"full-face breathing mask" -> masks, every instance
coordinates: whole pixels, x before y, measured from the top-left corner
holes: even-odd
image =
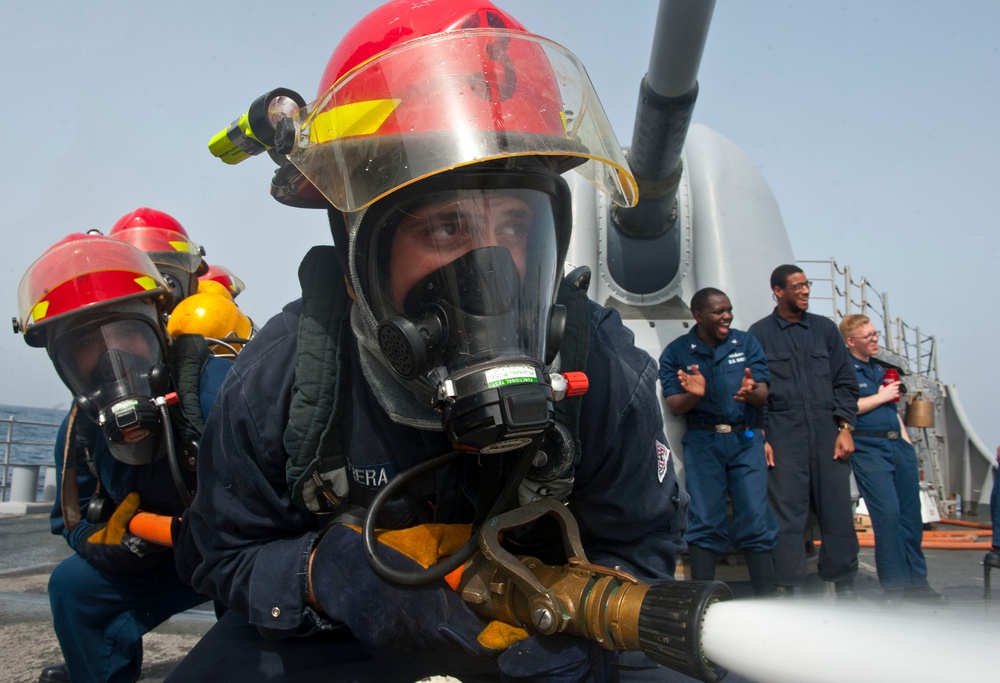
[[[51,350],[57,369],[85,414],[99,425],[107,439],[112,455],[117,459],[130,465],[141,465],[150,463],[166,454],[161,445],[162,425],[159,412],[152,399],[161,395],[168,389],[169,373],[163,358],[163,348],[155,331],[146,321],[127,318],[72,328],[57,336]]]
[[[554,302],[558,267],[564,256],[569,217],[568,194],[562,177],[539,168],[515,174],[473,168],[440,175],[395,193],[387,205],[370,209],[355,232],[354,286],[375,327],[378,346],[387,364],[405,382],[418,382],[430,387],[446,433],[456,450],[484,453],[500,453],[524,447],[553,427],[554,404],[566,391],[561,376],[544,372],[555,356],[565,323],[565,310]]]
[[[501,247],[475,248],[423,278],[406,296],[403,313],[382,320],[378,328],[378,343],[388,363],[403,379],[425,378],[436,386],[435,405],[441,412],[447,434],[457,449],[496,454],[528,445],[533,437],[552,426],[553,398],[541,361],[521,346],[526,319],[518,309],[520,276],[509,251]],[[560,306],[550,316],[546,347],[557,346],[565,318]]]

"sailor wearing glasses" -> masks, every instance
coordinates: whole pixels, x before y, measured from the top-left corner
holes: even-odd
[[[858,542],[853,521],[849,459],[854,449],[851,433],[857,414],[858,387],[846,349],[832,320],[808,312],[810,284],[801,269],[794,265],[781,265],[772,272],[770,283],[777,306],[772,314],[754,323],[749,329],[765,351],[771,376],[767,409],[765,449],[771,469],[768,484],[770,505],[779,525],[778,543],[774,551],[776,591],[788,595],[803,584],[806,573],[806,546],[803,540],[810,510],[817,516],[822,542],[819,552],[818,572],[821,579],[835,583],[839,598],[855,598],[853,579],[857,572]]]
[[[886,601],[891,604],[907,599],[940,602],[944,598],[930,587],[927,578],[927,566],[921,547],[923,528],[919,496],[919,477],[916,453],[897,409],[901,388],[900,380],[885,381],[887,369],[873,359],[880,349],[878,332],[867,315],[853,314],[843,317],[839,327],[849,352],[860,390],[856,428],[854,432],[855,451],[850,461],[858,487],[868,509],[876,541],[875,558],[877,573]]]

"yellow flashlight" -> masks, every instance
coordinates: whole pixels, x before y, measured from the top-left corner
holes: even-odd
[[[293,115],[297,109],[305,106],[305,101],[298,93],[286,88],[278,88],[268,92],[254,100],[246,112],[224,129],[211,138],[208,144],[210,152],[227,164],[237,164],[247,158],[273,148],[275,143],[275,130],[278,122]]]

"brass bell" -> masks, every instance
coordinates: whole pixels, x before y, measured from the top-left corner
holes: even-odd
[[[907,402],[907,408],[904,422],[907,427],[922,428],[933,428],[935,424],[935,406],[933,401],[924,398],[922,392],[917,392],[914,397]]]

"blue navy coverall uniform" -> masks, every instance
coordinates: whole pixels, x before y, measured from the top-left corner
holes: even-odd
[[[432,673],[449,673],[465,681],[499,679],[495,661],[489,659],[464,662],[434,652],[394,653],[392,660],[374,659],[360,643],[307,605],[307,562],[322,530],[316,517],[294,505],[286,479],[287,454],[283,442],[292,394],[301,301],[290,304],[266,325],[240,355],[206,426],[199,465],[199,491],[184,522],[190,529],[185,542],[195,544],[177,555],[195,588],[221,600],[230,608],[167,680],[312,681],[412,681]],[[648,581],[673,578],[676,554],[685,548],[681,536],[687,497],[679,488],[665,440],[655,389],[656,363],[635,345],[617,312],[590,304],[592,336],[586,370],[592,390],[583,397],[579,437],[584,447],[569,500],[590,562],[620,567]],[[368,498],[397,473],[453,449],[442,431],[420,430],[393,422],[379,404],[363,376],[353,335],[347,347],[341,437],[351,476],[351,500]],[[470,523],[476,495],[470,484],[472,457],[435,470],[429,488],[434,523]]]
[[[875,538],[875,558],[878,577],[883,590],[890,591],[927,586],[927,566],[921,547],[923,528],[921,514],[918,464],[914,447],[902,438],[896,403],[886,403],[857,416],[855,439],[855,450],[850,461],[860,493],[869,511]],[[885,368],[873,361],[865,362],[851,357],[862,398],[876,394],[885,374]]]
[[[764,349],[771,375],[767,408],[766,439],[773,449],[775,465],[770,471],[768,484],[770,505],[779,525],[778,543],[774,551],[776,585],[793,587],[802,585],[806,572],[804,533],[811,507],[818,519],[822,539],[818,569],[821,580],[837,582],[853,579],[857,572],[858,541],[854,527],[850,485],[850,464],[833,458],[839,419],[854,425],[857,409],[858,387],[846,348],[835,324],[829,319],[806,312],[798,322],[789,322],[775,309],[772,314],[754,323],[749,329]]]
[[[767,495],[767,469],[763,439],[754,408],[732,398],[740,389],[746,367],[750,368],[754,381],[769,383],[770,377],[765,356],[757,340],[747,332],[731,329],[727,338],[713,348],[703,343],[697,336],[696,327],[669,344],[660,356],[659,371],[664,397],[686,393],[676,375],[679,368],[689,373],[694,365],[706,379],[706,393],[685,416],[689,427],[683,438],[686,479],[685,485],[691,499],[685,540],[688,544],[721,553],[727,552],[730,542],[735,550],[766,551],[773,549],[776,543],[777,524],[768,506]],[[727,532],[726,509],[726,492],[732,501],[733,521]],[[733,430],[725,434],[701,427],[729,424]]]
[[[148,465],[130,465],[113,458],[102,432],[98,429],[91,459],[97,474],[91,471],[82,453],[77,453],[76,468],[82,520],[73,531],[66,529],[62,515],[61,490],[59,486],[50,519],[52,533],[62,535],[76,552],[58,565],[50,576],[48,588],[54,628],[73,683],[105,681],[112,683],[131,683],[139,678],[143,659],[142,636],[172,616],[208,601],[178,577],[172,550],[161,552],[155,564],[138,572],[118,572],[91,565],[79,552],[93,525],[86,520],[86,509],[99,483],[104,495],[116,504],[132,492],[139,493],[142,510],[165,515],[182,515],[184,507],[173,481],[168,461],[164,457]],[[203,412],[206,417],[232,361],[212,357],[200,375],[199,397]],[[55,447],[57,480],[61,482],[68,417],[58,432]],[[86,420],[82,413],[77,419]]]

